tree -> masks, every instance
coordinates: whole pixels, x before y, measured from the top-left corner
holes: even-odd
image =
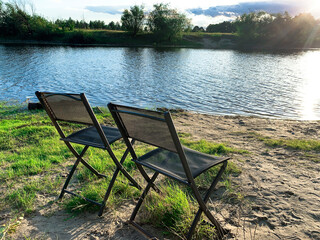
[[[266,31],[267,25],[268,25],[273,21],[273,17],[269,14],[263,11],[261,11],[257,13],[256,12],[252,12],[247,14],[244,14],[237,18],[236,23],[235,22],[237,29],[237,33],[242,43],[256,43],[260,41],[263,37],[263,35],[266,35]]]
[[[149,14],[148,25],[150,29],[155,35],[158,39],[163,40],[172,41],[182,36],[182,32],[186,29],[190,28],[190,20],[183,14],[178,13],[176,9],[170,9],[168,4],[159,4],[154,4],[154,10]]]
[[[76,25],[76,23],[73,19],[69,17],[69,19],[67,20],[57,19],[55,22],[56,25],[62,28],[63,31],[70,30],[68,31],[73,31]]]
[[[19,3],[18,2],[8,3],[2,4],[4,3],[0,0],[0,36],[9,37],[13,37],[21,39],[30,39],[47,40],[51,38],[57,31],[57,26],[44,18],[33,13],[31,14],[26,11],[26,7],[23,2]],[[32,5],[30,5],[31,10],[33,11]]]
[[[122,27],[119,22],[116,22],[115,26],[115,30],[121,30]]]
[[[72,20],[70,16],[69,18],[66,22],[66,27],[69,28],[70,31],[73,31],[75,27],[75,22],[73,19]]]
[[[56,32],[57,32],[57,26],[51,22],[50,22],[44,18],[35,14],[34,14],[30,20],[30,32],[33,38],[35,38],[38,40],[51,40]]]
[[[123,27],[128,31],[132,32],[133,37],[134,36],[142,29],[143,25],[143,21],[145,17],[143,10],[145,8],[142,6],[138,7],[140,6],[135,5],[128,10],[129,9],[124,10],[123,14],[121,18],[121,22]]]
[[[203,27],[195,26],[192,30],[192,32],[204,32],[205,31]]]
[[[1,5],[0,14],[1,14],[0,21],[1,27],[0,27],[2,30],[0,34],[2,35],[13,36],[25,37],[29,36],[30,32],[30,23],[31,15],[27,13],[27,12],[23,10],[23,6],[21,6],[16,3],[6,3],[3,8],[1,1],[0,7]]]
[[[243,46],[250,46],[254,45],[262,47],[274,48],[291,47],[311,47],[317,44],[320,31],[319,22],[310,14],[306,13],[300,14],[292,18],[286,11],[284,14],[269,14],[265,12],[254,13],[244,14],[236,20],[237,31],[240,42]]]
[[[108,25],[108,29],[113,30],[115,30],[115,24],[112,20]]]
[[[224,22],[216,24],[209,24],[206,29],[207,32],[214,32],[227,33],[231,33],[236,32],[236,27],[234,22],[224,21]]]
[[[5,28],[4,23],[5,23],[4,19],[5,15],[5,10],[3,6],[3,2],[0,0],[0,37],[2,33],[3,35]]]

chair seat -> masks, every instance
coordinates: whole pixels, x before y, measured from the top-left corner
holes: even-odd
[[[187,177],[184,170],[180,159],[177,153],[172,152],[161,148],[158,148],[150,152],[135,160],[138,163],[144,166],[148,167],[165,175],[176,178],[182,181],[187,181]],[[201,173],[210,168],[229,159],[224,157],[218,157],[202,153],[188,148],[183,145],[183,149],[192,174],[193,178],[195,178],[201,174]]]
[[[76,143],[89,146],[105,149],[105,147],[97,130],[95,127],[89,127],[73,133],[65,138],[61,138],[61,140],[69,142]],[[110,127],[104,126],[101,125],[103,131],[106,136],[106,137],[109,142],[109,144],[111,144],[122,137],[121,134],[117,128]]]

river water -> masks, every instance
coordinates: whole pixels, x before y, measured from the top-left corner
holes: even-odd
[[[181,108],[194,111],[212,114],[234,114],[293,119],[320,119],[320,50],[273,52],[244,52],[233,50],[179,49],[132,48],[72,47],[8,46],[0,45],[0,100],[8,100],[15,99],[23,103],[30,96],[32,101],[36,101],[34,94],[37,90],[42,91],[65,92],[77,93],[85,92],[92,106],[105,106],[109,101],[133,106],[147,108],[165,107],[170,108]]]

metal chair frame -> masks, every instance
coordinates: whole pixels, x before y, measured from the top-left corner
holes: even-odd
[[[168,127],[182,165],[188,181],[184,181],[166,172],[161,171],[158,169],[147,166],[146,167],[153,169],[155,172],[149,181],[147,180],[148,183],[139,199],[135,208],[133,211],[129,221],[134,227],[148,238],[151,239],[156,239],[142,228],[141,226],[134,221],[137,214],[142,204],[144,199],[160,173],[189,186],[194,194],[195,198],[199,205],[199,208],[195,216],[192,224],[187,235],[187,239],[191,239],[197,224],[199,221],[202,213],[204,213],[215,227],[217,231],[217,235],[220,240],[227,232],[214,217],[209,210],[206,204],[208,202],[209,198],[227,166],[227,162],[230,158],[225,158],[220,161],[222,164],[218,173],[214,179],[211,185],[206,192],[203,199],[196,185],[185,155],[184,151],[173,123],[170,112],[164,112],[164,119],[141,113],[137,113],[140,109],[126,106],[116,105],[109,102],[108,107],[119,129],[135,163],[142,168],[141,162],[139,164],[138,158],[129,140],[129,136],[127,132],[126,127],[119,113],[134,115],[141,117],[150,118],[154,120],[166,122]],[[122,107],[130,108],[134,111],[126,111],[117,109],[118,106]],[[149,144],[149,143],[142,140],[142,142]],[[205,169],[202,173],[206,171]]]
[[[87,201],[99,206],[100,208],[98,215],[101,216],[105,207],[107,201],[118,174],[121,172],[132,184],[132,185],[140,190],[142,189],[141,187],[125,169],[122,165],[126,158],[129,152],[128,147],[122,156],[120,161],[118,161],[111,148],[110,144],[122,138],[121,137],[111,142],[109,142],[88,101],[84,93],[79,94],[79,98],[80,99],[74,98],[74,95],[78,95],[78,94],[56,93],[45,92],[41,92],[37,91],[36,95],[46,111],[53,124],[57,130],[61,138],[64,142],[68,148],[76,158],[76,160],[72,168],[69,173],[59,196],[61,200],[65,193],[80,197]],[[101,204],[93,200],[86,198],[68,190],[67,189],[69,183],[77,167],[80,162],[94,174],[99,178],[103,177],[107,178],[107,176],[99,172],[95,169],[86,161],[82,158],[90,146],[98,148],[94,144],[90,145],[91,144],[77,143],[78,144],[86,145],[79,154],[67,139],[58,121],[78,123],[78,122],[60,119],[56,118],[52,109],[43,94],[60,95],[74,99],[72,100],[82,101],[92,121],[92,124],[96,129],[102,141],[103,145],[103,149],[107,151],[116,166],[116,170],[115,170],[111,179],[103,200]],[[134,144],[134,140],[132,140],[130,144]],[[80,122],[81,125],[85,123]]]

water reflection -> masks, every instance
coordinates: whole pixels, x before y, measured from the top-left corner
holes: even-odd
[[[301,103],[301,119],[319,119],[320,100],[320,96],[319,92],[320,88],[320,70],[319,66],[320,56],[320,51],[311,51],[304,54],[304,56],[300,59],[301,63],[301,71],[304,77],[303,86],[302,84],[301,91],[302,100]]]
[[[158,107],[177,107],[202,112],[217,114],[241,114],[302,119],[320,119],[320,95],[316,92],[320,89],[319,80],[320,69],[316,66],[320,59],[320,51],[280,52],[275,53],[243,52],[228,50],[176,49],[161,50],[149,48],[89,48],[53,47],[34,47],[26,46],[6,47],[0,45],[0,99],[16,98],[23,102],[27,96],[33,96],[35,90],[75,92],[86,92],[92,105],[105,105],[110,101],[141,107],[153,108]]]

